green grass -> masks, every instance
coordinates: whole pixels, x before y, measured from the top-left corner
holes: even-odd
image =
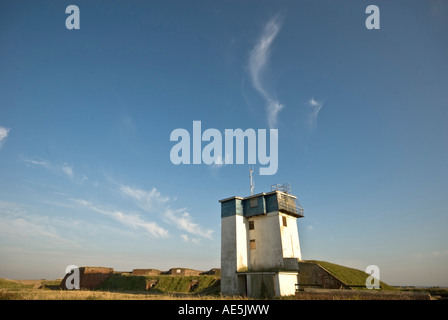
[[[426,287],[422,288],[410,286],[406,286],[408,287],[400,287],[396,288],[399,290],[406,291],[426,292],[428,292],[433,296],[439,296],[445,298],[443,299],[448,299],[448,288],[440,287]]]
[[[61,283],[62,279],[58,279],[54,280],[43,280],[42,283],[43,285],[48,286],[59,286]]]
[[[319,265],[324,268],[332,274],[337,278],[347,285],[352,287],[354,289],[365,289],[365,283],[366,279],[369,275],[363,271],[356,269],[324,261],[308,260],[307,262],[315,263]],[[395,290],[395,288],[381,281],[380,282],[380,286],[382,290]]]
[[[33,293],[37,298],[46,299],[65,299],[73,296],[74,299],[91,299],[95,298],[102,299],[114,299],[119,297],[115,294],[123,294],[123,297],[133,299],[141,295],[145,296],[155,296],[159,297],[166,296],[170,298],[180,295],[191,297],[199,297],[220,298],[220,277],[215,275],[187,276],[162,275],[154,276],[137,276],[129,274],[125,274],[115,273],[95,290],[92,291],[88,294],[74,293],[70,294],[59,290],[60,279],[54,280],[18,280],[0,279],[0,299],[34,299]],[[324,261],[309,260],[309,262],[315,263],[324,268],[347,285],[355,289],[361,289],[365,288],[365,282],[368,274],[360,270]],[[434,288],[433,293],[443,296],[447,294],[446,289]],[[397,290],[397,289],[380,281],[381,289],[386,290]],[[157,284],[149,290],[146,290],[147,283],[152,280],[158,280]],[[189,291],[189,284],[194,280],[198,280],[199,284],[193,289]],[[132,294],[129,298],[126,294]]]
[[[61,290],[59,287],[60,279],[54,280],[12,280],[0,278],[0,300],[129,300],[150,300],[155,299],[159,300],[172,299],[226,299],[235,297],[224,297],[220,295],[220,285],[219,277],[213,276],[198,276],[194,277],[184,276],[138,276],[115,274],[103,283],[100,287],[95,290]],[[157,286],[150,290],[146,291],[146,282],[153,279],[159,279]],[[193,290],[188,290],[188,286],[191,280],[199,280],[199,285]],[[238,299],[242,297],[236,297]]]
[[[2,278],[0,278],[0,288],[5,289],[14,290],[14,289],[18,290],[23,289],[33,288],[34,285],[32,284],[24,284],[20,282],[15,280],[11,280]]]
[[[219,294],[219,277],[207,275],[199,276],[176,276],[170,275],[148,276],[138,276],[119,274],[114,274],[97,288],[98,290],[119,291],[146,291],[146,284],[152,280],[158,280],[158,283],[154,287],[147,291],[149,293],[196,293]],[[198,286],[191,290],[188,289],[191,281],[198,280],[199,282]]]

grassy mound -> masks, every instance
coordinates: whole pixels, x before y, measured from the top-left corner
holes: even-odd
[[[365,284],[366,278],[370,275],[363,271],[356,269],[324,261],[308,260],[306,261],[309,262],[316,263],[325,269],[348,286],[352,287],[354,289],[366,289]],[[381,281],[380,282],[380,286],[382,290],[394,290],[395,288]]]
[[[170,275],[148,276],[138,276],[123,274],[114,274],[106,280],[97,288],[98,290],[117,291],[125,291],[129,292],[140,291],[146,291],[149,293],[186,293],[219,294],[219,277],[207,275],[197,276],[176,276]],[[153,281],[158,281],[152,288],[147,290],[147,284]],[[197,285],[190,287],[193,282],[197,282]]]

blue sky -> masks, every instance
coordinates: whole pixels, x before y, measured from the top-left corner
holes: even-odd
[[[298,221],[303,258],[324,260],[363,269],[372,264],[379,265],[381,280],[396,285],[448,285],[447,207],[448,173],[448,90],[448,4],[441,0],[423,1],[19,1],[1,1],[0,12],[0,278],[62,278],[66,265],[101,265],[117,269],[189,267],[204,270],[220,266],[220,198],[250,195],[248,165],[172,165],[170,133],[178,127],[192,132],[193,121],[200,120],[204,129],[279,129],[279,165],[276,175],[255,175],[255,192],[267,192],[274,183],[289,183],[305,209],[305,218]],[[380,30],[365,29],[365,7],[375,3],[380,9]],[[65,8],[74,3],[80,8],[80,30],[67,30]]]

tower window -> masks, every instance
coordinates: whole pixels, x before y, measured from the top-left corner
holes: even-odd
[[[251,208],[259,206],[258,205],[258,198],[251,198],[250,201],[250,206]]]
[[[254,230],[254,221],[249,221],[249,230]]]
[[[251,250],[255,250],[256,249],[256,245],[255,240],[250,240],[250,248]]]
[[[282,223],[284,227],[287,227],[287,220],[285,216],[282,216]]]

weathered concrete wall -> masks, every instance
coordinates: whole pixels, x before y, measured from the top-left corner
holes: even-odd
[[[286,214],[280,213],[278,217],[279,217],[279,221],[282,243],[282,253],[284,258],[297,258],[301,261],[301,254],[297,224],[297,218],[291,216]],[[286,226],[283,226],[283,216],[286,220]]]
[[[240,215],[234,215],[221,218],[221,293],[232,295],[240,294],[241,285],[238,285],[238,280],[237,271],[247,271],[247,247],[248,243],[247,236],[247,228],[246,219]]]
[[[245,198],[242,202],[243,209],[243,213],[245,217],[249,217],[266,213],[266,206],[265,199],[263,195],[256,195],[249,197]],[[254,203],[255,201],[256,205]]]
[[[271,298],[278,295],[276,291],[276,278],[275,280],[276,275],[272,274],[247,274],[247,296],[254,298]]]
[[[221,202],[221,218],[232,216],[236,214],[237,215],[243,215],[243,211],[242,200],[244,198],[238,197],[233,197],[219,201]]]
[[[255,248],[249,250],[249,271],[258,271],[279,269],[283,267],[282,244],[279,221],[278,212],[274,212],[265,215],[250,217],[247,221],[253,221],[254,225],[254,229],[249,231],[248,247],[250,247],[250,240],[255,240]]]
[[[159,275],[163,272],[162,271],[155,269],[133,269],[132,274],[133,275],[152,275]]]
[[[297,258],[283,258],[283,267],[282,271],[299,271],[299,262]]]
[[[335,289],[339,289],[343,288],[350,289],[344,283],[335,277],[322,267],[315,263],[307,262],[299,262],[299,289],[308,288],[316,288]]]
[[[298,282],[298,273],[286,273],[280,272],[278,275],[279,291],[279,295],[282,296],[294,295],[296,290],[296,285]]]
[[[297,224],[297,218],[277,212],[268,213],[267,215],[256,216],[248,218],[248,222],[253,221],[254,225],[254,229],[248,231],[249,265],[249,271],[276,270],[283,270],[288,267],[285,263],[284,258],[290,258],[301,259],[301,255]],[[250,240],[255,240],[255,248],[250,249]],[[283,216],[286,220],[286,226],[283,225]],[[298,270],[296,268],[291,270]]]
[[[186,276],[196,276],[200,275],[203,271],[196,270],[192,269],[184,268],[171,268],[170,270],[163,274],[173,275]]]
[[[201,275],[215,275],[220,276],[221,274],[221,269],[217,268],[213,268],[207,271],[202,272]]]

